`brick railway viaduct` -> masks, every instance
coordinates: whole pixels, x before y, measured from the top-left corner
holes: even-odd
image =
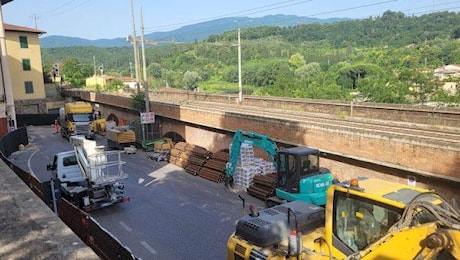
[[[215,95],[177,91],[157,91],[154,95],[150,95],[150,111],[154,112],[156,117],[156,127],[162,137],[171,132],[178,134],[187,142],[202,146],[212,152],[227,149],[232,140],[233,132],[239,129],[268,135],[280,145],[304,145],[317,148],[323,152],[322,167],[328,167],[339,180],[360,176],[371,176],[406,183],[408,176],[416,176],[418,186],[434,189],[449,198],[454,198],[460,201],[460,196],[456,190],[460,182],[460,147],[458,143],[432,142],[427,143],[414,137],[412,138],[387,135],[371,131],[342,129],[339,125],[335,127],[312,123],[286,120],[282,118],[255,116],[233,111],[221,112],[199,106],[194,107],[192,102],[218,102],[236,107],[237,96]],[[394,121],[446,126],[458,132],[460,128],[459,110],[434,113],[434,109],[426,109],[415,112],[403,106],[389,106],[385,108],[375,105],[358,105],[339,103],[332,105],[313,101],[263,98],[251,97],[244,100],[243,105],[297,111],[301,110],[313,113],[327,113],[340,117],[363,117]],[[132,120],[139,115],[130,109],[131,96],[116,95],[75,90],[62,92],[67,97],[99,104],[103,117],[113,114],[126,121]]]

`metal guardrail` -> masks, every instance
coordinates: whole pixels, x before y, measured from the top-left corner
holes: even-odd
[[[103,259],[139,259],[132,253],[130,249],[126,247],[118,240],[85,212],[66,200],[60,198],[59,194],[56,194],[58,199],[57,206],[58,217],[83,241],[90,247],[91,247],[96,254]],[[52,197],[50,182],[42,182],[29,173],[23,170],[8,160],[8,156],[12,153],[18,150],[19,144],[28,145],[27,131],[25,127],[9,133],[0,140],[0,157],[21,179],[31,190],[51,208],[53,208]],[[59,190],[57,185],[56,191]]]

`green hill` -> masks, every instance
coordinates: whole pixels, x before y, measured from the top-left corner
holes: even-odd
[[[146,39],[162,42],[172,42],[170,41],[191,43],[197,41],[203,41],[212,34],[219,34],[236,29],[237,27],[246,28],[264,26],[277,26],[284,27],[307,23],[329,23],[345,19],[341,18],[321,19],[302,17],[291,15],[271,15],[258,18],[242,17],[233,17],[218,19],[210,21],[184,26],[178,29],[166,32],[156,32],[147,34],[143,37]],[[126,37],[122,36],[114,39],[105,39],[89,40],[75,37],[57,36],[53,35],[44,37],[40,39],[42,48],[53,48],[60,47],[83,46],[108,47],[126,47],[131,45],[126,41]]]
[[[439,101],[453,103],[460,103],[460,91],[447,92],[442,88],[443,82],[438,78],[433,76],[434,69],[446,64],[460,64],[460,14],[452,12],[441,12],[418,16],[406,16],[399,12],[388,11],[380,16],[359,20],[348,20],[329,23],[311,23],[283,27],[277,26],[268,26],[241,28],[242,79],[245,91],[257,95],[289,96],[293,97],[352,100],[357,96],[362,100],[377,102],[400,103],[417,103],[429,101]],[[235,30],[210,35],[203,41],[181,44],[166,44],[146,49],[147,72],[150,86],[157,87],[168,85],[174,87],[193,89],[197,87],[200,91],[234,93],[238,85],[238,61],[237,34]],[[120,47],[104,48],[92,46],[88,47],[42,48],[42,52],[45,70],[58,61],[66,69],[66,78],[71,80],[74,73],[83,78],[92,74],[93,56],[98,64],[103,64],[106,73],[116,76],[129,76],[132,72],[129,63],[134,61],[132,47]]]

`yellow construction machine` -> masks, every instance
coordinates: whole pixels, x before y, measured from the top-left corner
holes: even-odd
[[[227,259],[256,259],[260,260],[305,259],[460,259],[460,213],[441,196],[433,192],[408,185],[377,179],[363,177],[335,184],[328,188],[326,208],[298,201],[291,202],[258,211],[252,206],[250,214],[240,219],[237,224],[236,230],[227,241]]]

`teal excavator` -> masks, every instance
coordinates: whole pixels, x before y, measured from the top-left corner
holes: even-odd
[[[332,185],[334,178],[328,169],[324,168],[320,168],[320,151],[309,147],[294,147],[282,149],[278,149],[276,142],[269,138],[268,136],[256,133],[239,130],[235,132],[229,153],[229,159],[226,170],[225,186],[233,186],[233,178],[237,165],[241,146],[244,142],[264,150],[277,171],[277,186],[275,192],[275,196],[269,198],[266,202],[267,206],[273,206],[281,203],[293,201],[301,201],[321,206],[326,205],[326,190]]]

